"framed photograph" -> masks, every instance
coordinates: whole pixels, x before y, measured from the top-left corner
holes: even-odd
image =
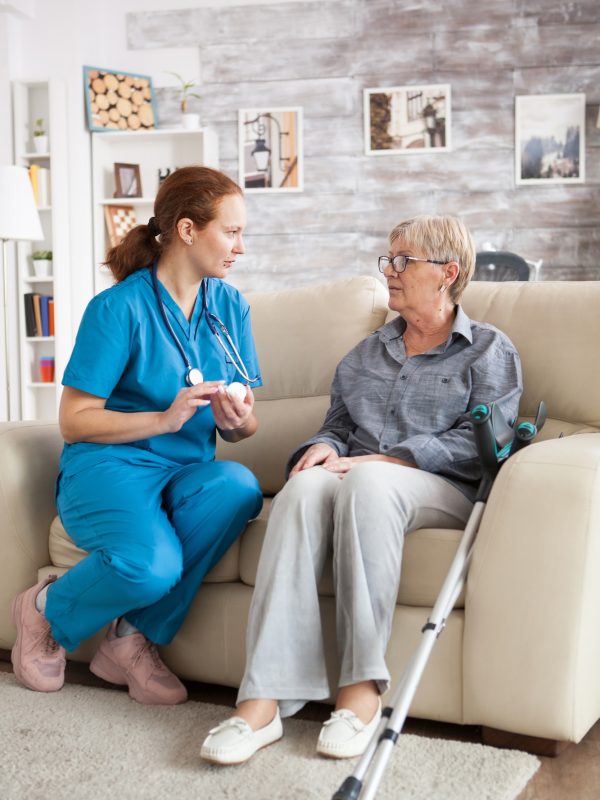
[[[246,192],[270,191],[285,192],[303,190],[303,153],[302,130],[302,108],[292,108],[240,109],[238,119],[239,143],[239,182]]]
[[[451,86],[446,84],[440,85],[423,85],[370,88],[364,89],[364,130],[366,155],[407,154],[418,152],[441,152],[450,150],[451,96]]]
[[[138,224],[137,221],[134,207],[126,205],[111,205],[104,206],[106,224],[109,236],[110,246],[113,247],[120,243],[126,234],[134,227]]]
[[[115,185],[116,188],[114,198],[125,197],[142,197],[142,192],[140,172],[140,168],[138,164],[114,163]]]
[[[128,130],[135,131],[155,128],[157,117],[155,96],[151,77],[95,67],[83,66],[87,122],[90,131],[119,130]]]
[[[517,185],[563,183],[583,183],[585,179],[585,93],[572,94],[532,95],[516,96],[515,101],[515,177]]]

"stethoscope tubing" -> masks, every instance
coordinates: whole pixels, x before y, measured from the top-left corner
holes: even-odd
[[[257,382],[261,376],[251,378],[235,345],[225,325],[216,314],[209,311],[207,300],[207,278],[202,280],[202,310],[210,330],[215,337],[225,354],[241,377],[249,384]],[[157,262],[155,259],[151,271],[153,287],[162,318],[185,363],[187,371],[186,376],[186,382],[190,384],[190,377],[194,372],[203,375],[200,371],[192,366],[186,353],[167,315],[160,293],[157,275]],[[214,323],[220,328],[231,350],[225,344]]]

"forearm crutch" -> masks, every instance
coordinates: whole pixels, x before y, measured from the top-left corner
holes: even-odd
[[[495,477],[502,463],[515,452],[531,442],[544,423],[546,415],[544,403],[540,402],[535,423],[521,422],[514,429],[506,422],[497,406],[477,405],[471,412],[476,445],[482,468],[482,476],[474,505],[456,553],[430,616],[422,629],[422,638],[401,676],[390,705],[383,709],[380,723],[352,775],[345,779],[331,800],[372,800],[375,796],[393,748],[403,728],[411,704],[433,648],[465,584],[474,544],[487,499]]]

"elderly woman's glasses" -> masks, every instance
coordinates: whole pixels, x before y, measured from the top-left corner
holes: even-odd
[[[405,271],[409,261],[430,263],[442,265],[448,263],[445,261],[434,260],[401,255],[397,255],[391,258],[386,256],[382,256],[378,258],[378,268],[381,273],[384,273],[386,268],[391,265],[394,271],[399,274]]]

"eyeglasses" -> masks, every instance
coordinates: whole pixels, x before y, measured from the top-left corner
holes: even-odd
[[[396,273],[399,274],[405,271],[409,261],[422,262],[442,265],[449,262],[414,257],[403,255],[397,255],[391,258],[386,256],[382,256],[378,258],[378,268],[382,275],[389,264]]]

